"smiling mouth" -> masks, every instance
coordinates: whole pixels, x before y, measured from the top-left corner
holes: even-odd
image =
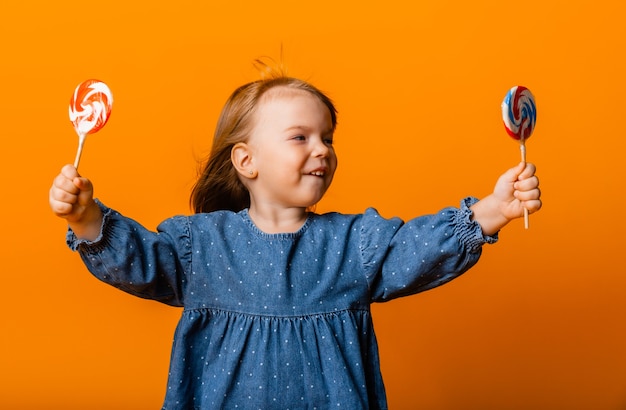
[[[324,171],[314,171],[308,174],[311,175],[320,177],[322,177],[326,174],[325,173]]]

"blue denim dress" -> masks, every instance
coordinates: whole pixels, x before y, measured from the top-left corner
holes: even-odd
[[[153,232],[99,203],[105,216],[100,237],[92,242],[77,239],[72,232],[68,232],[68,245],[79,252],[89,270],[99,279],[131,294],[184,308],[175,332],[164,409],[387,409],[386,396],[379,366],[379,355],[370,309],[371,302],[382,302],[434,288],[457,277],[476,263],[485,242],[494,242],[497,238],[483,236],[468,207],[476,200],[466,197],[459,208],[446,208],[438,213],[404,222],[396,218],[384,219],[373,208],[356,215],[311,213],[303,226],[296,233],[266,234],[256,227],[245,210],[238,213],[227,211],[174,217],[165,221]]]

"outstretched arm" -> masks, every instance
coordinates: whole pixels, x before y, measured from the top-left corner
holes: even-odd
[[[539,181],[535,174],[536,169],[534,164],[522,162],[515,167],[508,170],[500,176],[495,186],[493,193],[476,203],[470,208],[473,212],[474,218],[480,225],[485,235],[493,235],[512,220],[522,216],[525,208],[531,213],[538,211],[542,205],[540,198]]]
[[[93,198],[93,187],[90,180],[79,175],[75,167],[71,165],[67,165],[62,168],[60,173],[54,180],[49,192],[49,200],[50,206],[54,214],[62,218],[66,219],[71,229],[79,239],[94,240],[99,236],[102,223],[102,213],[99,207]]]

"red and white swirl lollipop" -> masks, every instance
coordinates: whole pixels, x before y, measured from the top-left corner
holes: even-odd
[[[79,138],[79,145],[74,164],[77,169],[78,167],[83,146],[87,135],[99,131],[106,123],[110,117],[113,101],[112,93],[109,88],[104,82],[95,79],[91,79],[83,82],[77,86],[70,101],[69,110],[69,117],[74,126]]]
[[[520,86],[516,86],[511,88],[505,97],[501,105],[503,120],[508,135],[520,143],[521,157],[522,161],[526,163],[526,151],[525,142],[531,135],[535,128],[537,113],[535,101],[533,95],[526,87]],[[525,228],[528,229],[529,223],[528,209],[524,209]]]

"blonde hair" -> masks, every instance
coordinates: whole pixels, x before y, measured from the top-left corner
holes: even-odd
[[[333,103],[326,95],[308,82],[288,76],[283,66],[271,66],[260,60],[256,60],[255,65],[261,73],[261,79],[244,85],[236,89],[227,100],[221,112],[216,128],[211,151],[197,181],[192,190],[190,201],[191,207],[195,213],[201,213],[219,210],[229,210],[237,212],[250,206],[250,196],[245,186],[240,180],[231,160],[231,151],[234,145],[240,142],[246,142],[254,126],[253,115],[263,95],[268,91],[276,87],[285,87],[309,92],[327,106],[330,112],[333,131],[337,123],[337,112]]]

